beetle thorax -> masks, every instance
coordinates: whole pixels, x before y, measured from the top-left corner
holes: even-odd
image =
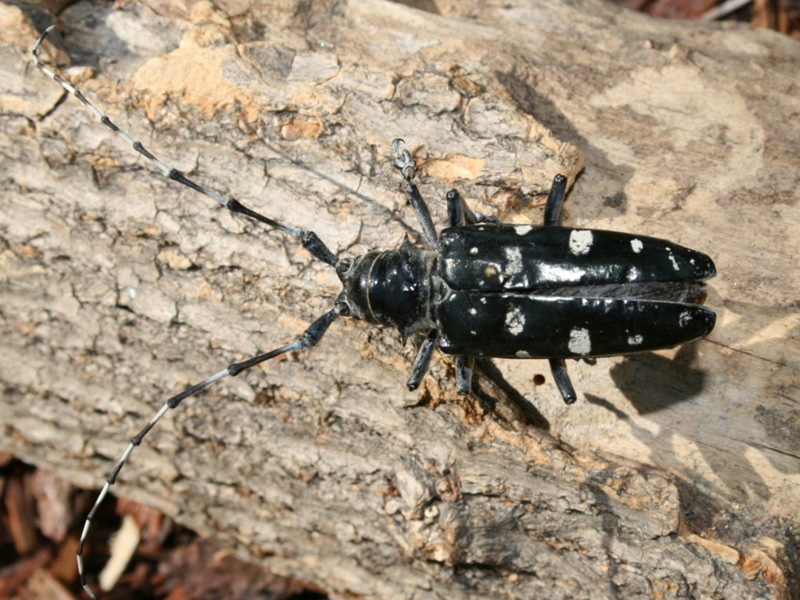
[[[346,265],[346,270],[336,268],[345,289],[338,301],[346,303],[352,316],[372,323],[397,327],[404,337],[418,330],[430,329],[434,326],[430,316],[430,280],[434,254],[405,243],[395,250],[371,252],[355,258]]]

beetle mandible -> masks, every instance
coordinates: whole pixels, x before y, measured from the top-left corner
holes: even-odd
[[[344,288],[330,310],[316,320],[294,342],[232,365],[170,398],[130,443],[108,478],[86,520],[76,555],[82,588],[95,600],[96,596],[85,580],[82,554],[93,517],[132,452],[166,412],[218,380],[234,375],[279,355],[316,346],[336,319],[345,316],[399,329],[404,342],[410,334],[425,334],[407,380],[409,390],[417,389],[428,370],[435,348],[455,357],[457,391],[461,396],[470,392],[474,357],[547,359],[562,398],[569,405],[577,399],[564,360],[629,354],[673,347],[708,335],[715,325],[715,313],[701,305],[706,298],[702,282],[717,274],[709,256],[662,239],[617,232],[559,226],[567,179],[557,174],[548,195],[542,225],[509,225],[472,211],[454,188],[446,196],[449,227],[437,233],[426,204],[413,180],[417,166],[399,138],[393,141],[395,164],[402,173],[405,193],[419,221],[427,248],[412,245],[406,237],[397,249],[370,252],[353,258],[342,258],[330,250],[315,233],[285,225],[201,185],[160,161],[107,117],[69,83],[42,63],[38,51],[54,25],[40,36],[32,52],[36,66],[84,104],[103,123],[168,177],[205,195],[230,210],[277,229],[299,240],[308,253],[334,268]]]

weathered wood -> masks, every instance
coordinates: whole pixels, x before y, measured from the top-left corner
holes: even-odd
[[[353,322],[338,322],[314,352],[271,363],[189,402],[154,430],[121,475],[118,492],[162,508],[180,521],[271,567],[345,594],[375,598],[582,597],[775,597],[793,592],[791,532],[800,514],[798,199],[800,45],[764,30],[656,21],[597,2],[457,3],[432,13],[378,0],[277,6],[173,4],[161,15],[136,4],[115,12],[82,2],[64,11],[65,48],[81,66],[62,71],[159,157],[204,182],[290,224],[315,230],[331,247],[354,254],[419,236],[391,163],[391,138],[403,136],[421,163],[419,183],[438,223],[444,223],[444,192],[456,184],[474,208],[517,222],[539,222],[543,196],[555,172],[571,176],[565,222],[665,237],[713,255],[721,275],[710,283],[708,303],[720,316],[710,339],[680,350],[569,367],[582,400],[566,408],[552,383],[534,388],[533,374],[546,373],[545,363],[497,360],[480,399],[456,399],[450,363],[437,359],[421,394],[404,391],[413,349],[401,349],[396,334]],[[74,101],[32,67],[28,51],[38,33],[17,9],[4,6],[0,90],[5,205],[2,211],[2,449],[60,471],[76,483],[97,487],[133,435],[168,395],[236,360],[290,340],[332,305],[339,286],[335,275],[279,234],[225,214],[210,201],[163,179]],[[67,55],[44,54],[63,65]]]

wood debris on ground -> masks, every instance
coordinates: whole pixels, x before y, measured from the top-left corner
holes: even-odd
[[[98,512],[84,555],[87,573],[94,590],[100,589],[97,581],[102,571],[111,590],[100,595],[105,600],[181,600],[215,598],[259,600],[321,600],[329,597],[320,590],[309,589],[305,583],[271,574],[256,566],[240,561],[231,553],[199,539],[191,532],[179,526],[159,511],[128,501],[111,499]],[[21,600],[74,600],[85,597],[80,588],[75,556],[83,522],[97,492],[75,489],[52,472],[28,466],[7,453],[0,453],[0,599]]]
[[[726,20],[752,23],[753,26],[772,29],[800,40],[800,0],[613,0],[616,4],[660,18],[699,20]]]

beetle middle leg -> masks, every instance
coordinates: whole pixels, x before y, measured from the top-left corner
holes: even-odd
[[[500,221],[496,217],[485,215],[472,211],[463,199],[459,192],[455,189],[451,189],[446,195],[449,225],[453,227],[487,222],[496,224]]]
[[[422,379],[428,371],[433,354],[436,347],[436,343],[438,336],[438,331],[434,329],[430,331],[420,347],[411,370],[407,384],[408,389],[411,391],[418,389]]]
[[[543,223],[544,226],[560,226],[562,209],[565,197],[567,178],[558,173],[554,178],[548,196],[545,208]]]

